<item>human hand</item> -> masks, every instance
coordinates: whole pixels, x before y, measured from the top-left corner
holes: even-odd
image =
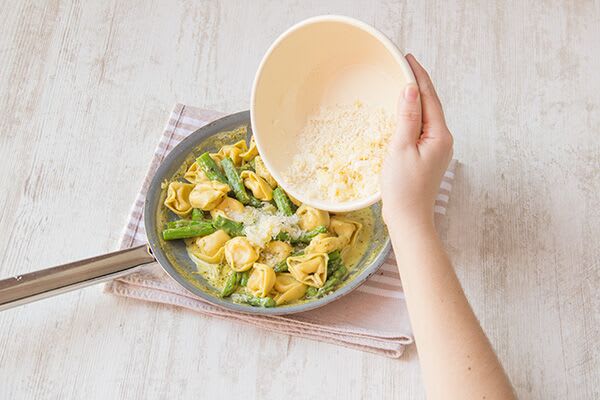
[[[446,124],[441,104],[428,74],[410,53],[407,58],[417,80],[417,84],[410,84],[406,86],[398,104],[397,121],[397,129],[390,141],[382,170],[381,181],[384,220],[390,229],[400,229],[410,226],[428,224],[433,225],[433,208],[443,175],[452,157],[453,138]]]

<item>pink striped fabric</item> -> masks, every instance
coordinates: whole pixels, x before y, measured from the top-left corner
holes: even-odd
[[[206,315],[230,319],[286,334],[308,338],[381,354],[391,357],[400,357],[405,347],[413,340],[395,257],[391,253],[379,271],[366,282],[350,294],[326,306],[319,309],[289,316],[253,316],[232,312],[213,305],[192,295],[176,283],[156,263],[107,284],[104,290],[117,295],[185,307]],[[143,222],[143,210],[144,200],[152,177],[165,156],[182,140],[198,128],[222,116],[219,112],[177,104],[173,110],[156,149],[145,179],[132,207],[120,244],[120,249],[146,243],[146,237]],[[454,159],[445,174],[435,205],[436,221],[439,222],[439,217],[445,215],[457,163]]]

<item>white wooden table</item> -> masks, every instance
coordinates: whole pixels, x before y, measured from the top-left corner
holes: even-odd
[[[148,1],[33,1],[1,2],[0,16],[0,277],[18,274],[115,249],[126,216],[171,107],[176,101],[231,112],[248,108],[251,81],[260,58],[275,36],[297,20],[326,12],[355,16],[383,30],[403,49],[414,52],[430,70],[439,90],[456,142],[455,154],[463,161],[450,205],[446,242],[468,296],[522,399],[592,399],[600,397],[600,201],[600,5],[591,1],[495,2],[431,2],[357,1],[248,2]],[[184,310],[113,297],[94,287],[0,313],[0,398],[217,398],[222,395],[250,398],[424,398],[415,347],[398,361],[330,345],[281,335],[202,316]]]

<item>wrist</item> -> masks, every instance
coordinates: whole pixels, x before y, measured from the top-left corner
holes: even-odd
[[[425,226],[432,227],[434,223],[433,212],[433,205],[430,207],[419,206],[403,207],[393,207],[387,208],[384,201],[382,209],[382,217],[389,229],[398,230],[398,231],[409,230],[416,226]]]
[[[404,215],[398,214],[390,216],[385,216],[384,219],[390,236],[395,243],[410,243],[416,240],[420,241],[433,239],[437,238],[437,232],[434,224],[433,213],[419,215],[417,214]]]

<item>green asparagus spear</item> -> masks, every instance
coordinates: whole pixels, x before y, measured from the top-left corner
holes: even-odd
[[[240,274],[241,276],[239,283],[240,286],[246,286],[250,275],[249,271],[245,271]]]
[[[288,270],[287,262],[285,261],[288,259],[284,259],[276,264],[274,268],[274,272],[287,272]]]
[[[199,221],[204,219],[204,214],[202,210],[195,208],[192,211],[191,219],[194,221]]]
[[[209,152],[205,152],[199,157],[198,157],[196,161],[207,177],[211,180],[216,180],[226,184],[228,183],[228,180],[214,160],[210,156]]]
[[[334,260],[335,261],[328,261],[327,268],[327,276],[332,276],[339,267],[340,263]]]
[[[331,261],[336,261],[341,260],[341,254],[339,250],[335,250],[329,253],[328,254],[328,259],[331,263]]]
[[[255,163],[254,159],[251,160],[243,164],[239,169],[239,171],[240,173],[245,170],[255,171]]]
[[[327,276],[331,276],[335,273],[334,272],[338,270],[342,263],[340,252],[337,250],[328,254],[327,272]]]
[[[172,228],[178,228],[190,226],[196,226],[205,224],[209,223],[210,225],[211,221],[201,220],[194,220],[180,219],[182,220],[171,221],[167,223],[167,228],[171,229]]]
[[[342,280],[345,276],[347,273],[347,269],[341,262],[340,264],[336,271],[334,272],[333,277],[338,278],[336,279]]]
[[[177,228],[192,225],[192,222],[194,221],[182,219],[180,220],[171,221],[167,222],[167,228]]]
[[[323,226],[318,226],[318,227],[301,235],[297,238],[292,238],[288,232],[282,231],[277,234],[274,238],[276,240],[288,242],[292,244],[309,243],[314,237],[320,233],[324,233],[327,232],[327,228]]]
[[[288,242],[292,244],[297,244],[302,243],[306,244],[310,242],[314,237],[321,233],[327,232],[327,228],[324,226],[319,226],[309,231],[304,233],[295,239],[291,237],[289,233],[284,231],[279,232],[274,238],[276,240]]]
[[[316,296],[318,292],[318,290],[316,287],[310,286],[307,290],[305,296],[307,298],[311,298]]]
[[[341,283],[343,279],[347,272],[346,267],[340,263],[338,269],[329,277],[325,283],[317,292],[316,296],[321,297],[325,295],[334,289],[337,285]]]
[[[188,238],[200,236],[205,236],[216,231],[215,230],[211,223],[198,221],[197,223],[191,224],[187,226],[183,226],[174,228],[170,228],[163,230],[163,240],[170,240]]]
[[[327,228],[324,226],[319,226],[317,227],[300,235],[297,239],[292,239],[291,242],[292,244],[303,243],[308,243],[316,236],[321,233],[323,233],[327,232]]]
[[[294,211],[294,205],[285,193],[280,187],[273,190],[273,198],[278,208],[284,215],[289,216],[293,215]]]
[[[278,241],[291,242],[291,237],[288,232],[282,231],[281,231],[273,238]]]
[[[317,297],[321,297],[329,292],[334,289],[334,288],[340,281],[337,277],[333,276],[328,279],[322,287],[318,289],[317,293]]]
[[[236,289],[238,284],[239,274],[238,272],[234,271],[232,271],[227,280],[224,287],[223,288],[221,293],[221,297],[226,297],[232,294]]]
[[[275,300],[269,297],[263,298],[254,297],[254,298],[249,299],[248,305],[249,304],[255,306],[269,308],[277,306]]]
[[[248,193],[245,188],[240,176],[231,159],[227,157],[227,162],[226,160],[224,164],[222,160],[222,163],[228,183],[234,192],[238,200],[244,204],[248,204],[256,208],[262,207],[262,202],[251,194]]]
[[[213,221],[213,225],[217,230],[220,229],[224,230],[228,235],[233,237],[241,235],[244,227],[242,223],[231,220],[224,217],[220,215]]]
[[[276,272],[286,272],[288,271],[287,258],[299,256],[304,254],[303,250],[293,252],[290,256],[279,262],[275,265],[274,270]]]
[[[251,207],[259,208],[263,206],[263,202],[256,198],[251,194],[248,194],[249,198],[250,198],[249,205],[253,206]]]
[[[226,156],[221,162],[224,171],[229,185],[233,191],[236,197],[241,203],[245,205],[250,204],[251,200],[237,171],[232,160]]]
[[[231,297],[234,302],[241,303],[245,303],[257,307],[264,307],[268,308],[277,306],[275,300],[269,297],[261,298],[248,295],[244,294],[233,294]]]

